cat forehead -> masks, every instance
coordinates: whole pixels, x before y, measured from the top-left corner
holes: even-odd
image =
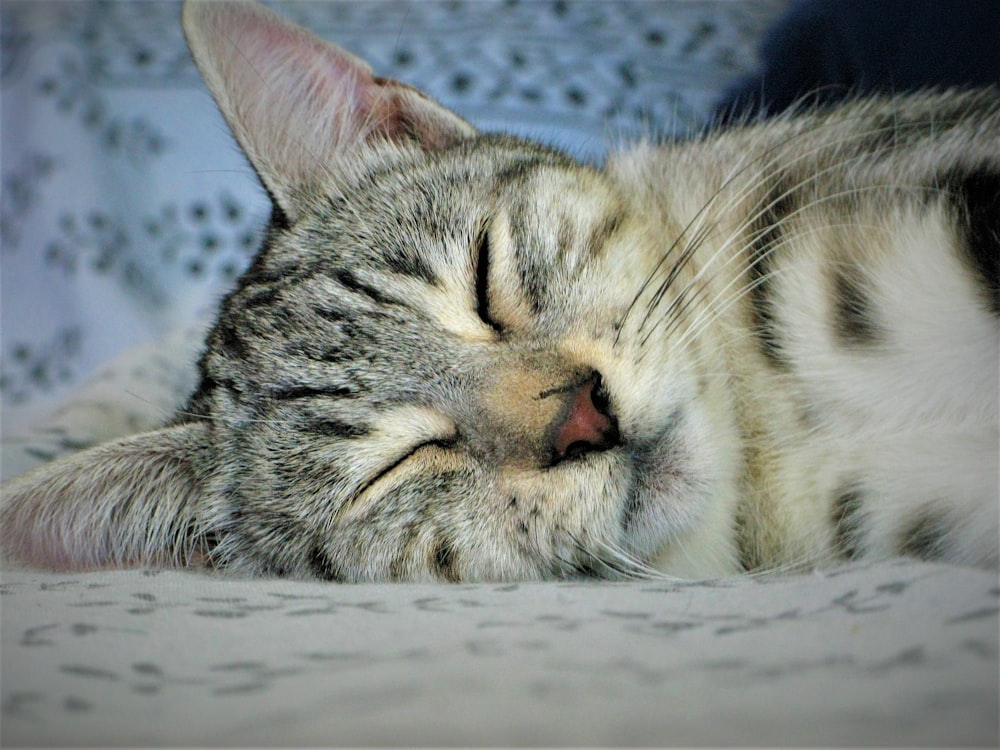
[[[481,135],[439,152],[405,151],[388,160],[382,158],[366,166],[363,178],[348,187],[332,184],[325,193],[307,196],[306,214],[313,220],[325,220],[334,215],[343,220],[367,224],[399,214],[413,214],[414,218],[432,220],[435,216],[420,212],[432,207],[443,216],[470,210],[470,206],[485,206],[515,201],[526,190],[535,191],[527,198],[543,200],[547,189],[561,193],[569,189],[581,190],[583,175],[593,181],[596,174],[592,168],[580,164],[560,152],[535,143],[500,135]]]
[[[300,211],[294,225],[274,225],[261,253],[225,304],[224,320],[244,321],[254,380],[309,382],[313,376],[288,373],[294,367],[289,357],[306,356],[317,373],[328,367],[351,375],[351,393],[368,393],[379,388],[384,373],[407,374],[413,385],[397,389],[412,395],[461,362],[475,369],[481,362],[464,362],[457,341],[481,342],[492,334],[476,315],[480,236],[488,230],[497,274],[496,298],[522,296],[520,274],[531,272],[530,287],[541,301],[566,297],[552,291],[562,277],[555,267],[568,263],[566,244],[585,246],[608,223],[602,219],[608,191],[599,173],[545,148],[504,138],[484,138],[425,158],[413,158],[371,175],[353,191],[313,198],[308,211]],[[266,353],[279,349],[288,356],[275,358]],[[234,326],[219,325],[223,334]]]

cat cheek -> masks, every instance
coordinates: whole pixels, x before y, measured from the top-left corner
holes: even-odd
[[[617,541],[620,536],[622,515],[633,481],[634,467],[630,458],[619,450],[591,454],[581,460],[570,461],[545,470],[510,468],[500,471],[497,476],[496,489],[505,506],[503,513],[509,526],[518,526],[524,520],[547,533],[560,529],[578,535],[602,537],[609,541]]]

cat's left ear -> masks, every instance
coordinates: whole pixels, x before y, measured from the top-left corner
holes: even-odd
[[[380,148],[414,144],[426,149],[442,149],[476,133],[471,125],[410,86],[375,76],[367,63],[287,21],[257,3],[238,0],[186,0],[182,25],[195,61],[233,133],[279,208],[294,221],[298,197],[310,191],[344,187],[358,177],[364,161]]]

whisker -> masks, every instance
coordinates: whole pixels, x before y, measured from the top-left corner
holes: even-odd
[[[615,325],[616,334],[614,343],[618,346],[625,325],[636,305],[683,238],[694,227],[703,228],[701,224],[710,208],[731,185],[750,168],[759,166],[764,170],[768,164],[776,164],[779,151],[797,137],[815,136],[828,123],[822,123],[815,130],[798,130],[767,149],[754,159],[734,170],[709,197],[662,255],[641,285],[633,299]],[[853,141],[888,132],[898,132],[902,127],[913,128],[921,127],[927,123],[918,122],[897,124],[863,130],[841,139],[835,144],[823,142],[791,159],[785,167],[790,167],[808,159],[825,150],[840,148]],[[793,192],[813,183],[826,173],[842,169],[844,160],[839,160],[837,164],[820,171],[794,185],[744,221],[734,234],[740,234],[746,226],[757,220],[781,200],[785,199]],[[662,299],[664,286],[669,287],[679,273],[678,265],[686,264],[692,256],[692,252],[668,271],[667,279],[662,282],[653,297],[657,300]],[[758,187],[757,183],[751,183],[729,199],[727,206],[721,207],[721,213],[737,204]],[[696,232],[697,237],[688,242],[696,244],[702,233]],[[921,190],[934,190],[934,186],[919,186]],[[851,159],[864,159],[866,154],[857,154]],[[869,116],[865,111],[856,116],[860,118]],[[830,123],[831,128],[838,123]]]
[[[740,235],[738,231],[733,233],[699,270],[689,284],[678,293],[664,314],[640,342],[640,346],[645,346],[653,330],[665,320],[672,318],[664,335],[670,336],[695,298],[690,293],[693,286],[700,281],[703,274],[726,249],[727,245]],[[777,248],[771,247],[757,258],[747,259],[747,252],[756,240],[752,236],[749,241],[732,251],[721,266],[703,282],[702,288],[709,285],[734,261],[745,260],[745,266],[735,272],[734,276],[698,316],[712,315],[715,320],[723,310],[712,313],[723,293],[742,278],[742,274],[755,262],[770,256]],[[793,218],[824,203],[838,200],[868,191],[893,190],[927,191],[927,186],[910,186],[894,183],[858,187],[833,193],[810,201],[789,214],[787,218]],[[783,243],[831,229],[842,227],[858,228],[863,227],[873,231],[882,230],[879,226],[854,223],[833,224],[827,223],[783,237]],[[765,274],[755,280],[737,293],[732,301],[770,279],[771,274]],[[795,186],[782,195],[786,195],[799,186]],[[703,326],[698,329],[699,333],[704,330]],[[765,207],[758,216],[769,208]],[[728,309],[731,303],[723,308]]]
[[[629,566],[634,577],[647,580],[681,580],[677,578],[664,573],[639,560],[616,544],[607,540],[601,540],[601,545],[609,552]]]
[[[589,546],[583,543],[579,537],[570,532],[569,536],[577,551],[586,555],[603,568],[610,572],[613,578],[635,579],[648,578],[651,572],[647,567],[605,540],[597,539],[598,546],[611,554],[610,558],[603,556]],[[570,562],[570,567],[574,569],[580,569],[578,564]]]
[[[606,560],[595,552],[586,546],[574,535],[570,534],[570,538],[574,543],[576,551],[583,553],[593,560],[599,566],[606,569],[612,573],[612,578],[631,578],[632,576],[626,571],[624,571],[612,561]],[[581,564],[565,557],[557,553],[555,556],[557,560],[563,564],[564,570],[580,575],[584,573]]]

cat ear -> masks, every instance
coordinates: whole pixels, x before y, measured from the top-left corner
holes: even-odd
[[[47,464],[5,482],[0,497],[0,549],[4,560],[55,570],[82,569],[126,565],[197,565],[202,549],[208,514],[206,495],[203,490],[207,468],[207,426],[202,423],[188,423],[110,442]]]
[[[358,169],[366,150],[378,145],[414,143],[426,149],[439,149],[476,134],[472,126],[415,89],[395,81],[375,77],[367,63],[282,18],[258,3],[238,0],[186,0],[182,22],[192,55],[228,124],[275,201],[291,220],[295,215],[295,194],[313,188],[345,183]]]

